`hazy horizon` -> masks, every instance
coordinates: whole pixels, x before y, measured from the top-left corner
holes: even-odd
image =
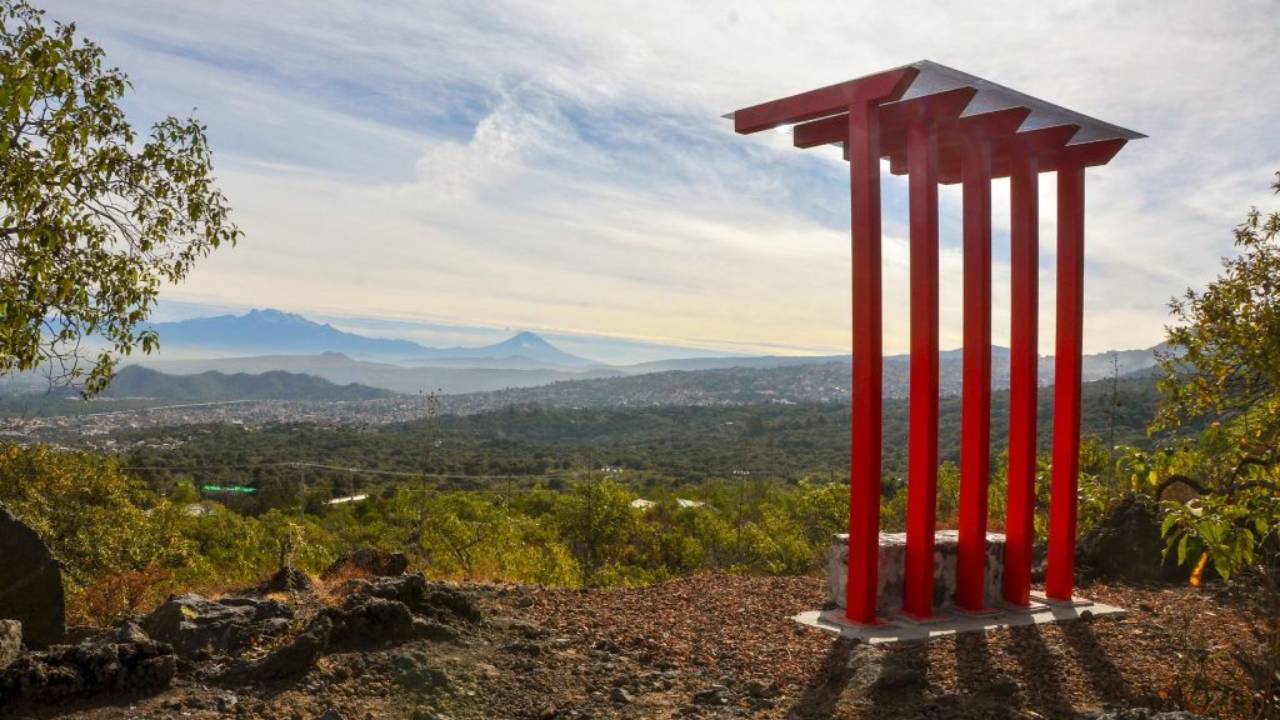
[[[831,353],[779,352],[767,353],[732,353],[691,346],[674,346],[646,343],[620,336],[567,335],[528,328],[502,328],[475,326],[454,326],[399,320],[291,313],[311,322],[331,325],[339,330],[372,339],[408,340],[430,348],[473,348],[502,342],[524,332],[530,332],[553,344],[557,348],[606,365],[629,365],[653,361],[715,357],[753,357],[763,355],[794,356],[847,356],[850,351]],[[158,309],[153,322],[177,322],[228,315],[240,317],[255,311],[287,312],[274,307],[206,306],[185,303],[178,308],[172,304]],[[160,352],[149,358],[153,360],[244,357],[244,352],[222,351],[215,353],[188,350],[175,353],[165,353],[163,332]],[[1153,346],[1108,348],[1100,353],[1148,351]],[[961,352],[962,346],[941,346],[941,353]],[[148,357],[132,357],[129,362],[147,363]],[[886,356],[903,356],[907,353],[886,352]],[[1006,346],[992,345],[1007,350]]]

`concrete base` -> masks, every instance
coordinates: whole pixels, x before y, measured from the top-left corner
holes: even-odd
[[[1086,607],[1064,606],[1041,606],[1035,610],[999,610],[993,614],[981,616],[954,612],[940,622],[925,624],[893,620],[880,625],[870,626],[852,622],[845,618],[843,609],[804,612],[792,618],[799,624],[816,628],[836,635],[860,640],[870,644],[885,644],[927,640],[969,632],[982,632],[1003,628],[1078,620],[1084,617],[1098,617],[1112,615],[1123,615],[1126,611],[1120,608],[1099,603],[1091,603]]]
[[[1005,602],[1000,602],[1000,608],[1005,611],[1014,613],[1027,614],[1031,614],[1049,609],[1050,606],[1046,603],[1037,601],[1034,597],[1026,606],[1015,605]]]
[[[985,610],[968,612],[954,606],[957,545],[957,531],[945,530],[936,532],[933,616],[918,619],[901,612],[905,558],[905,533],[880,533],[877,611],[890,619],[871,626],[854,622],[844,616],[848,553],[848,535],[835,535],[828,556],[827,574],[829,611],[809,611],[793,617],[798,623],[874,644],[926,640],[960,633],[1074,620],[1084,617],[1124,614],[1124,609],[1077,598],[1061,602],[1033,592],[1030,603],[1024,607],[1008,606],[1001,598],[1004,535],[988,533],[985,585]]]
[[[879,567],[877,589],[877,609],[881,614],[892,615],[901,609],[904,584],[906,533],[881,533],[879,537]],[[934,583],[933,605],[935,613],[944,612],[953,606],[958,546],[958,534],[953,529],[935,532]],[[833,536],[827,563],[828,603],[843,609],[845,601],[848,555],[848,537],[845,533]],[[1003,534],[988,533],[985,581],[987,607],[997,607],[1001,599],[1004,540]]]

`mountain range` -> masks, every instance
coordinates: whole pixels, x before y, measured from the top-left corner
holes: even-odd
[[[269,309],[254,309],[243,315],[224,315],[171,322],[154,323],[151,327],[161,336],[162,350],[207,357],[233,355],[293,355],[339,353],[358,359],[420,363],[444,361],[465,361],[470,364],[485,361],[515,361],[534,366],[590,367],[599,363],[560,350],[534,333],[522,332],[502,342],[478,347],[433,348],[405,339],[372,338],[343,331],[328,324],[314,322],[300,315]]]
[[[163,356],[137,358],[134,363],[174,377],[209,373],[258,375],[275,372],[309,375],[337,386],[355,385],[402,394],[437,392],[445,394],[498,392],[578,380],[603,380],[676,371],[753,370],[826,366],[819,374],[761,373],[760,378],[808,383],[823,378],[816,391],[827,396],[826,379],[848,373],[849,355],[688,357],[623,365],[607,365],[561,350],[533,332],[521,332],[502,342],[476,347],[433,348],[406,339],[367,337],[277,310],[263,309],[240,315],[224,315],[151,325],[160,335]],[[1152,371],[1157,348],[1117,351],[1083,356],[1082,374],[1085,381]],[[904,397],[908,391],[909,355],[886,355],[884,371],[886,397]],[[960,392],[963,352],[958,349],[939,353],[940,394],[949,396]],[[1008,387],[1009,349],[992,346],[992,388]],[[184,399],[191,390],[151,376],[147,392],[129,393]],[[720,382],[713,372],[682,379],[672,376],[666,382],[676,388],[685,383]],[[1053,383],[1054,357],[1040,357],[1039,378],[1042,385]],[[8,378],[9,389],[21,388],[23,378]],[[253,397],[264,397],[241,382],[242,389]],[[624,395],[641,386],[617,385]],[[118,388],[140,377],[117,379]],[[767,392],[768,388],[760,385],[751,392]],[[281,388],[280,395],[297,396]],[[592,396],[604,387],[592,387]],[[172,394],[157,391],[167,387]]]

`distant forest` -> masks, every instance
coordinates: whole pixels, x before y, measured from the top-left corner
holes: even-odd
[[[249,430],[229,425],[194,425],[122,432],[117,437],[123,443],[142,441],[170,444],[170,449],[141,448],[128,451],[122,461],[126,466],[156,468],[140,473],[159,487],[185,476],[200,482],[232,481],[263,485],[276,478],[296,482],[298,470],[271,466],[276,463],[311,462],[369,469],[438,473],[477,477],[488,475],[547,476],[585,468],[612,467],[630,471],[634,477],[682,483],[732,476],[736,471],[781,478],[813,477],[843,479],[848,462],[850,428],[847,403],[828,404],[566,409],[522,405],[474,415],[447,415],[413,422],[364,428],[285,424]],[[1153,377],[1147,376],[1084,384],[1082,432],[1107,444],[1151,445],[1146,429],[1158,400]],[[904,399],[885,402],[884,472],[889,478],[906,474],[908,407]],[[961,399],[947,396],[940,404],[940,457],[944,461],[959,461]],[[366,475],[310,470],[309,484],[331,482],[335,494],[388,483]],[[1000,390],[992,397],[992,447],[994,472],[1007,435],[1008,393]],[[1039,436],[1042,450],[1050,449],[1052,428],[1052,388],[1041,388]],[[451,486],[482,486],[461,480]]]

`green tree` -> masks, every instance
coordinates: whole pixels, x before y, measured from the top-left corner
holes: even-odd
[[[633,497],[620,485],[610,480],[599,479],[590,475],[578,482],[569,496],[561,503],[560,524],[565,541],[580,564],[588,583],[595,583],[597,574],[608,565],[619,563],[627,540],[634,532],[635,514],[630,506]]]
[[[121,70],[104,66],[104,51],[91,41],[77,38],[74,24],[45,23],[43,12],[20,0],[0,0],[0,374],[41,368],[56,382],[82,383],[85,396],[97,393],[110,381],[116,356],[155,350],[158,336],[144,324],[163,284],[182,281],[195,261],[223,244],[235,244],[241,233],[230,221],[225,197],[214,187],[210,150],[202,124],[169,116],[153,126],[147,139],[141,143],[119,104],[130,83]],[[104,347],[91,351],[86,346],[100,342]]]
[[[1152,429],[1174,429],[1194,419],[1216,418],[1191,450],[1165,454],[1180,472],[1162,473],[1161,486],[1180,481],[1202,494],[1193,504],[1169,504],[1165,524],[1166,536],[1181,562],[1196,558],[1200,570],[1210,558],[1224,576],[1254,563],[1258,548],[1275,547],[1280,520],[1280,351],[1280,211],[1265,215],[1253,207],[1235,231],[1235,244],[1241,254],[1223,261],[1223,272],[1202,291],[1189,290],[1170,305],[1177,324],[1167,331],[1169,351],[1160,358],[1162,403]],[[1280,181],[1272,187],[1280,193]]]
[[[1265,216],[1254,207],[1235,231],[1235,244],[1242,254],[1223,261],[1223,273],[1203,291],[1190,290],[1170,304],[1176,324],[1167,331],[1169,350],[1159,359],[1163,375],[1158,385],[1165,397],[1155,421],[1157,429],[1176,428],[1188,419],[1211,415],[1239,421],[1247,432],[1237,434],[1238,450],[1254,464],[1276,465],[1280,444],[1280,312],[1280,211]],[[1280,193],[1280,180],[1272,187]]]
[[[199,492],[189,478],[182,478],[177,483],[169,498],[171,502],[183,506],[198,503],[201,499]]]

